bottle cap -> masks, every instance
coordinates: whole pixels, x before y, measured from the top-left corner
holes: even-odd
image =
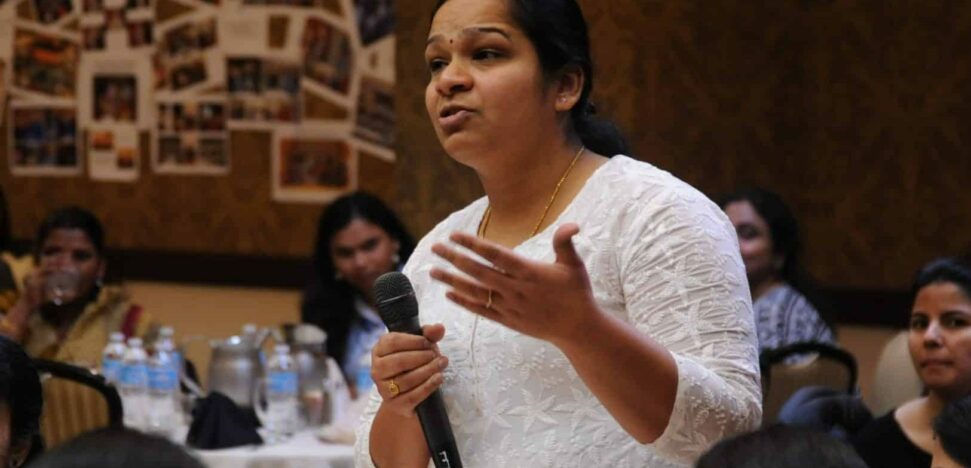
[[[174,328],[170,326],[164,326],[159,329],[159,335],[161,336],[168,337],[172,337],[174,334]]]
[[[120,332],[112,332],[110,336],[110,341],[116,342],[124,342],[124,334]]]
[[[274,348],[275,353],[280,354],[287,354],[291,351],[289,345],[285,344],[277,344]]]
[[[143,343],[142,339],[137,337],[133,337],[128,339],[128,345],[131,347],[140,347],[144,344]]]

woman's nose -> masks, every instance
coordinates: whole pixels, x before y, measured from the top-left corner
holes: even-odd
[[[927,329],[925,330],[923,338],[925,347],[933,347],[941,345],[941,339],[940,328],[936,322],[932,322],[932,323],[928,325]]]
[[[451,96],[457,93],[470,89],[472,85],[472,81],[471,76],[465,66],[459,61],[453,61],[444,68],[438,78],[436,86],[438,93],[444,96]]]

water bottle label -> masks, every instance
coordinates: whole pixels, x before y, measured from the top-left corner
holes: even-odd
[[[268,386],[267,391],[275,393],[279,393],[296,394],[298,381],[296,372],[283,372],[278,371],[268,373]]]
[[[148,373],[147,366],[143,364],[138,364],[134,365],[126,365],[122,366],[120,374],[120,381],[123,385],[140,386],[147,386],[148,382]]]
[[[156,390],[172,390],[178,387],[178,374],[170,367],[162,367],[158,368],[154,367],[149,370],[149,388]]]
[[[119,379],[122,365],[122,361],[117,359],[104,359],[102,363],[102,375],[109,381],[116,381]]]

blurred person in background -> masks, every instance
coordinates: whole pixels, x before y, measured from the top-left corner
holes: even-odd
[[[31,468],[203,468],[203,464],[191,455],[182,447],[166,439],[123,428],[107,428],[89,432],[69,441],[46,453],[31,464]]]
[[[327,353],[338,363],[355,392],[360,393],[370,387],[370,367],[367,362],[373,345],[386,329],[375,308],[372,293],[373,282],[382,274],[399,270],[414,250],[415,242],[393,211],[374,195],[359,191],[338,198],[324,210],[319,220],[314,255],[315,277],[305,293],[302,303],[301,320],[318,326],[327,333]]]
[[[774,468],[778,467],[793,468],[866,468],[866,465],[848,444],[827,434],[807,429],[780,425],[772,425],[753,432],[726,439],[718,443],[699,459],[696,468]]]
[[[769,349],[774,349],[798,342],[818,342],[834,344],[836,336],[813,305],[800,291],[802,281],[799,263],[800,243],[797,222],[790,209],[777,194],[760,188],[748,188],[724,195],[719,204],[734,225],[751,292],[760,352]]]
[[[0,314],[6,313],[17,301],[22,291],[24,278],[31,269],[33,261],[30,255],[18,256],[11,251],[12,247],[10,216],[4,193],[0,186]]]
[[[946,405],[971,394],[971,261],[966,258],[951,257],[932,261],[919,272],[912,288],[912,310],[910,318],[908,346],[913,363],[926,390],[926,395],[905,403],[894,410],[872,421],[852,437],[853,445],[864,460],[872,467],[926,468],[931,465],[934,442],[933,422]]]
[[[39,434],[39,423],[42,407],[42,393],[38,375],[32,364],[30,359],[18,344],[4,337],[0,337],[0,467],[21,467],[35,454],[40,452],[43,447]]]
[[[128,293],[120,286],[105,285],[103,281],[107,267],[104,251],[104,232],[101,222],[90,212],[78,207],[67,207],[51,213],[41,224],[35,242],[34,255],[36,267],[25,279],[25,291],[0,320],[0,333],[23,345],[30,356],[66,362],[87,367],[95,367],[100,361],[102,351],[112,332],[122,332],[126,337],[146,335],[155,330],[149,315],[138,306],[131,303]]]

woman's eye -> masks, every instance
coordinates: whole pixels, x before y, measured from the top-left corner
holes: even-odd
[[[428,62],[428,68],[430,72],[434,73],[439,71],[444,68],[446,64],[445,60],[439,59],[434,59]]]
[[[962,318],[956,317],[947,317],[942,320],[942,326],[949,328],[959,328],[963,327],[967,325],[967,321]]]
[[[478,60],[476,61],[492,60],[496,59],[500,57],[500,53],[496,51],[492,50],[480,50],[473,55],[473,59]]]
[[[917,319],[912,319],[910,322],[910,328],[913,329],[917,330],[921,329],[926,328],[926,320],[922,319],[923,318],[919,318]]]

